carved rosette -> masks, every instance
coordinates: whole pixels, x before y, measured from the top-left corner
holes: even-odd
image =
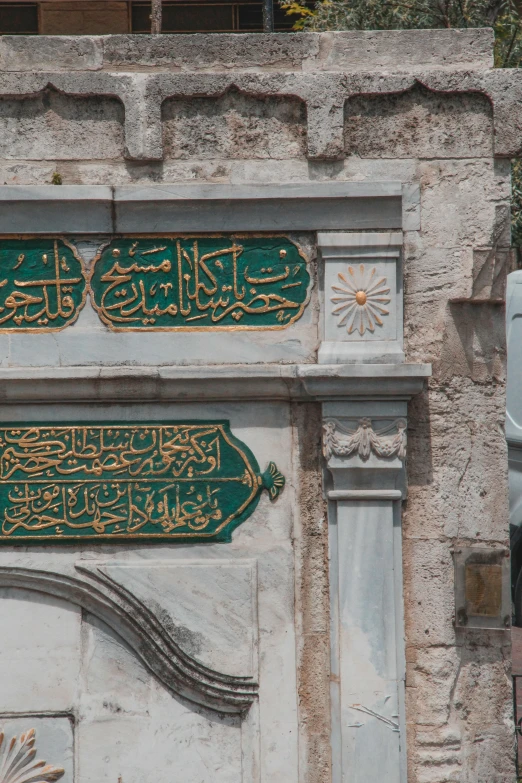
[[[349,335],[357,330],[362,337],[367,329],[373,333],[376,326],[383,326],[382,317],[389,315],[389,310],[383,305],[388,305],[391,301],[389,294],[391,289],[387,284],[387,277],[378,277],[376,268],[366,271],[365,265],[360,265],[359,268],[348,267],[346,274],[338,273],[338,284],[331,286],[335,295],[330,300],[336,305],[332,311],[333,315],[339,316],[338,327],[346,326]]]
[[[65,773],[64,769],[55,767],[44,761],[34,761],[36,754],[35,744],[36,740],[36,734],[35,729],[31,729],[18,738],[13,736],[8,744],[4,745],[5,738],[4,733],[0,731],[0,783],[51,783],[60,779]]]
[[[383,427],[375,429],[370,418],[365,417],[358,420],[356,429],[350,428],[336,419],[327,419],[323,426],[323,445],[325,458],[329,459],[333,456],[344,457],[356,454],[364,461],[368,460],[372,453],[383,458],[397,457],[404,461],[406,454],[406,419],[398,419]]]

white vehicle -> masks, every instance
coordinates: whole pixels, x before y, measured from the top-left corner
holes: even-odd
[[[516,626],[522,626],[522,269],[508,275],[506,308],[508,367],[506,429],[506,435],[508,446],[509,474],[509,495],[512,591]]]

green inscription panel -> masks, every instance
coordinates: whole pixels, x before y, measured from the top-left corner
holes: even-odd
[[[98,254],[90,282],[93,302],[101,318],[112,329],[269,329],[284,328],[302,315],[307,299],[310,277],[305,258],[295,244],[285,237],[227,237],[144,238],[125,238],[114,240]]]
[[[81,261],[74,248],[65,240],[40,238],[19,240],[9,239],[0,241],[0,331],[47,331],[60,329],[75,321],[85,301],[86,284]]]
[[[91,423],[0,427],[0,504],[2,523],[0,540],[10,544],[84,540],[114,541],[134,539],[168,541],[205,540],[229,541],[233,530],[253,513],[263,488],[274,501],[284,486],[284,479],[272,462],[261,475],[256,459],[247,446],[233,436],[228,422],[179,422],[165,424]]]

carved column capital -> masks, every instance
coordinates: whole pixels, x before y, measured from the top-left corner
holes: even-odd
[[[325,418],[323,425],[323,453],[328,460],[333,456],[343,457],[355,454],[366,462],[372,453],[380,457],[391,457],[396,456],[403,461],[406,456],[406,418],[397,419],[386,425],[379,427],[368,417],[363,417],[358,419],[353,427],[335,418]]]
[[[329,498],[341,499],[340,493],[349,491],[348,497],[362,499],[378,498],[384,492],[388,499],[399,499],[406,496],[407,403],[403,401],[370,401],[364,402],[323,403],[323,451],[334,487],[326,492]]]

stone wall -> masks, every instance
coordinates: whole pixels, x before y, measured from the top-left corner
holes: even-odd
[[[511,261],[509,246],[510,157],[521,150],[522,78],[518,72],[492,70],[490,30],[255,36],[124,36],[69,38],[1,38],[0,43],[0,185],[45,185],[58,173],[64,185],[228,184],[238,185],[399,182],[412,197],[404,206],[404,351],[407,361],[433,364],[429,388],[409,403],[408,499],[403,504],[403,550],[406,656],[408,779],[412,783],[512,783],[514,771],[509,632],[455,631],[452,551],[462,545],[508,546],[506,445],[503,436],[505,373],[502,280]],[[299,715],[299,782],[330,783],[332,776],[330,737],[328,568],[325,511],[321,494],[320,415],[312,403],[279,404],[286,449],[292,432],[295,504],[291,539],[294,549]],[[27,336],[3,336],[2,368],[160,364],[160,360],[144,361],[153,344],[117,342],[86,310],[78,323],[57,337],[47,336],[44,350]],[[242,333],[223,351],[224,361],[246,363],[316,362],[320,336],[317,278],[304,322],[283,334]],[[183,364],[211,364],[215,343],[182,344],[183,338],[160,335],[157,350],[172,365],[179,345]],[[286,772],[267,766],[262,781],[287,783]],[[281,552],[269,556],[290,557],[280,518]],[[251,551],[267,553],[270,547],[262,536]],[[308,233],[300,238],[314,256],[314,236]],[[274,590],[268,566],[263,589]],[[242,539],[238,546],[248,553],[250,542]],[[245,410],[237,414],[245,428]]]

